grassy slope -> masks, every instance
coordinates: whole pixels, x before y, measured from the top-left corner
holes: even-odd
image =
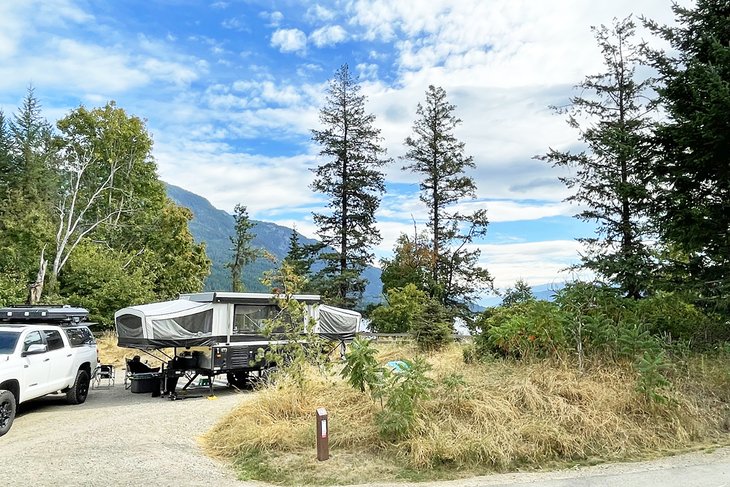
[[[283,381],[278,386],[265,389],[237,409],[201,439],[209,454],[234,461],[242,479],[254,479],[286,484],[342,484],[369,481],[421,480],[435,478],[456,478],[485,472],[562,466],[568,464],[641,458],[712,443],[727,443],[728,405],[730,401],[730,357],[692,357],[680,363],[671,374],[674,386],[668,393],[670,400],[667,404],[652,404],[635,390],[636,377],[630,364],[592,364],[582,376],[573,367],[547,362],[520,363],[507,361],[465,366],[458,344],[443,352],[429,357],[436,386],[422,410],[422,420],[411,438],[392,443],[380,439],[374,417],[381,405],[346,385],[336,374],[324,376],[313,373],[305,391]],[[324,406],[330,414],[330,447],[332,459],[317,463],[314,445],[314,410]],[[386,348],[379,358],[383,361],[414,356],[416,351],[404,345]],[[463,377],[464,386],[449,387],[444,379],[457,373]]]

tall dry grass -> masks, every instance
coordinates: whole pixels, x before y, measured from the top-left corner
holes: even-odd
[[[132,358],[136,355],[140,355],[142,361],[153,367],[160,367],[162,355],[158,353],[155,355],[150,355],[135,349],[118,347],[116,333],[112,330],[106,330],[96,337],[97,343],[97,348],[100,362],[104,364],[110,364],[116,367],[122,367],[126,366],[126,360]],[[163,350],[170,356],[172,353],[172,348]]]
[[[458,471],[510,470],[526,466],[543,467],[554,463],[635,458],[689,447],[705,442],[725,442],[728,438],[725,429],[730,392],[716,393],[716,387],[729,387],[730,379],[711,384],[721,366],[705,364],[705,372],[692,364],[674,378],[676,386],[668,392],[670,400],[664,404],[652,403],[635,390],[636,376],[630,364],[593,364],[582,374],[569,366],[542,361],[529,363],[502,361],[479,365],[464,365],[458,344],[428,358],[436,385],[423,407],[421,419],[411,437],[393,444],[379,438],[375,415],[382,406],[334,375],[324,376],[313,370],[304,389],[299,390],[285,379],[276,386],[265,389],[233,411],[202,438],[203,447],[212,455],[234,459],[254,454],[266,458],[277,458],[279,470],[289,468],[293,470],[314,468],[314,410],[324,406],[330,414],[330,446],[333,456],[367,458],[392,470],[393,461],[408,469],[434,468]],[[417,352],[407,345],[385,348],[379,356],[381,361],[413,357]],[[342,465],[342,476],[334,475],[339,480],[347,478]],[[377,478],[377,465],[371,475]]]

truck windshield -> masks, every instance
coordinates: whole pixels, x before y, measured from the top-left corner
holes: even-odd
[[[17,343],[20,333],[16,332],[6,331],[0,331],[0,354],[9,354],[13,353]]]

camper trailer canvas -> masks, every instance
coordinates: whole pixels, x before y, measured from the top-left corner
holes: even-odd
[[[172,347],[174,351],[162,371],[166,378],[182,376],[191,371],[194,378],[202,374],[210,379],[219,374],[226,374],[229,382],[237,386],[245,385],[252,373],[260,376],[269,368],[275,365],[261,358],[260,351],[293,339],[299,339],[283,331],[271,333],[270,325],[275,318],[281,318],[282,310],[279,303],[282,296],[259,293],[208,292],[182,295],[177,300],[133,306],[121,309],[115,315],[115,320],[119,346],[150,352]],[[353,339],[360,325],[361,315],[354,311],[329,306],[321,304],[319,295],[294,295],[286,298],[296,300],[304,310],[301,319],[314,324],[312,332],[336,343],[344,343]],[[188,352],[189,347],[204,347],[204,351]],[[185,350],[178,354],[178,347]]]

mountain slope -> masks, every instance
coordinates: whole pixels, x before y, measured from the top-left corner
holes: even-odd
[[[205,242],[208,256],[212,262],[211,275],[206,279],[205,291],[230,290],[230,272],[224,265],[230,261],[232,256],[230,239],[234,234],[235,221],[233,216],[222,210],[216,208],[205,198],[176,186],[166,184],[167,194],[176,204],[190,209],[194,215],[189,224],[191,233],[197,242]],[[262,258],[244,268],[243,282],[247,291],[258,292],[265,292],[269,290],[259,282],[265,271],[272,269],[286,256],[292,229],[269,222],[251,220],[253,224],[252,232],[255,236],[252,242],[252,246],[264,249],[276,258],[276,263]],[[369,282],[364,295],[364,302],[379,301],[382,291],[382,284],[380,280],[381,269],[369,266],[362,274]],[[298,234],[299,241],[305,245],[316,241]]]

